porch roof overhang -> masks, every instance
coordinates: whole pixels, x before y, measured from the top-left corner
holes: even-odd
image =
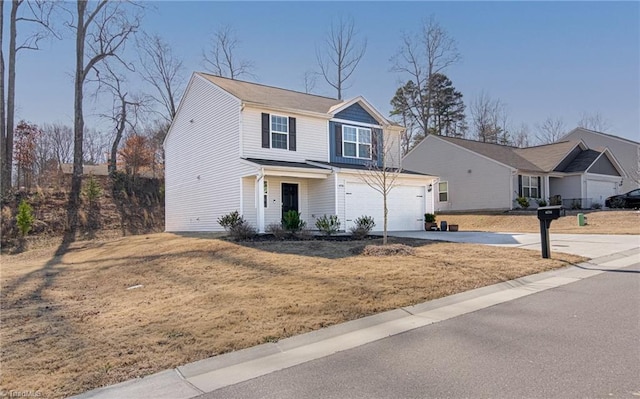
[[[311,164],[317,164],[318,166],[330,168],[335,171],[341,173],[361,174],[367,172],[375,172],[375,169],[371,169],[364,165],[346,164],[331,162],[331,163],[316,161],[307,161]],[[397,173],[399,177],[406,178],[411,178],[421,180],[431,180],[438,179],[439,176],[407,170],[394,168],[388,168],[386,172],[395,174]],[[377,170],[380,172],[383,170]]]
[[[330,169],[314,166],[307,163],[293,162],[247,158],[242,160],[242,161],[257,168],[255,173],[249,174],[251,175],[260,176],[258,175],[267,176],[290,177],[314,179],[325,179],[334,172]]]

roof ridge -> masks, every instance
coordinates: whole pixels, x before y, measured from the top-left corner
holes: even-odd
[[[249,84],[263,87],[285,91],[303,95],[312,96],[330,100],[340,101],[345,102],[344,100],[340,100],[336,98],[310,93],[306,93],[296,90],[284,88],[276,86],[269,85],[261,83],[253,82],[237,79],[233,79],[216,75],[210,73],[202,72],[197,72],[195,73],[213,77],[219,79],[224,79],[229,81]]]

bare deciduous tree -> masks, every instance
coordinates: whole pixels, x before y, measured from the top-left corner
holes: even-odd
[[[610,121],[605,118],[600,112],[596,112],[591,114],[582,111],[581,118],[578,122],[578,126],[587,129],[600,132],[607,132],[611,127]]]
[[[85,127],[83,146],[83,164],[91,165],[95,165],[103,163],[106,161],[109,145],[110,144],[109,135],[103,131],[98,129]]]
[[[396,182],[402,171],[400,160],[401,156],[398,150],[400,144],[395,142],[388,137],[384,138],[382,148],[378,151],[373,144],[371,149],[374,153],[372,157],[372,162],[369,163],[368,169],[359,173],[359,178],[370,187],[382,195],[383,203],[383,245],[387,245],[388,209],[388,197],[390,192],[397,184]],[[375,134],[377,129],[373,129],[371,134]],[[372,140],[374,143],[380,140]]]
[[[523,148],[531,146],[531,140],[530,142],[531,136],[530,131],[528,125],[523,122],[518,128],[514,129],[511,140],[511,144],[516,147]]]
[[[42,126],[43,135],[46,139],[46,143],[50,147],[51,155],[56,161],[58,164],[69,163],[73,161],[73,129],[69,126],[58,123],[54,123],[52,124],[46,124]]]
[[[559,117],[553,117],[549,116],[540,124],[536,124],[536,139],[539,144],[547,144],[557,142],[562,136],[566,130],[565,124],[563,119]]]
[[[122,50],[129,36],[138,29],[140,20],[138,15],[131,15],[126,8],[128,3],[103,0],[96,2],[88,2],[81,0],[77,0],[74,21],[69,25],[75,34],[76,44],[75,58],[74,101],[74,162],[68,211],[68,223],[71,233],[75,233],[77,226],[77,211],[79,204],[83,170],[84,126],[83,99],[85,83],[88,79],[91,72],[95,72],[96,79],[100,79],[99,64],[107,59],[114,58],[124,65],[128,66],[120,56]]]
[[[343,91],[346,89],[345,82],[350,78],[366,52],[367,43],[366,39],[358,42],[356,37],[357,33],[354,26],[354,22],[352,18],[346,20],[341,18],[332,22],[330,29],[324,41],[324,48],[316,50],[316,55],[321,74],[329,85],[337,90],[337,98],[341,100],[343,95]]]
[[[472,122],[477,140],[482,142],[506,144],[506,133],[504,128],[506,124],[506,116],[505,105],[498,99],[493,99],[485,92],[481,92],[476,99],[472,101],[470,106]]]
[[[427,133],[431,116],[432,102],[432,92],[431,88],[433,76],[443,72],[448,67],[460,61],[461,57],[455,40],[449,36],[448,32],[432,17],[424,21],[420,32],[416,34],[403,34],[402,43],[397,55],[392,59],[394,63],[392,70],[404,74],[413,85],[419,89],[415,91],[415,107],[410,108],[411,114],[419,128],[418,134],[423,136]]]
[[[252,71],[254,67],[252,61],[238,59],[238,49],[240,45],[240,41],[231,27],[227,25],[220,28],[212,36],[209,49],[203,51],[203,60],[205,69],[217,76],[233,79],[237,79],[243,76],[252,76]]]
[[[313,71],[309,70],[304,73],[303,80],[304,78],[304,83],[305,93],[310,94],[315,88],[317,82],[317,78],[318,74]]]
[[[36,0],[31,1],[19,0],[13,0],[10,14],[8,71],[6,101],[4,89],[4,54],[2,54],[2,105],[2,122],[0,135],[2,136],[2,169],[0,175],[0,188],[3,194],[11,185],[14,131],[15,123],[16,57],[19,50],[39,50],[39,42],[50,35],[58,36],[52,28],[51,20],[56,3],[52,1]],[[18,23],[27,24],[33,27],[18,45]],[[0,24],[0,29],[3,29],[3,12]],[[27,4],[26,8],[20,6]]]
[[[157,35],[150,36],[145,34],[138,43],[138,46],[141,51],[140,58],[142,69],[140,72],[143,79],[151,85],[155,90],[156,95],[150,97],[163,108],[162,116],[170,123],[175,116],[178,102],[184,91],[185,81],[183,63],[174,55],[170,46]]]

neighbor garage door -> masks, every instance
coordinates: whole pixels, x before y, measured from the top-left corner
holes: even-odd
[[[420,186],[395,186],[388,195],[388,231],[422,230],[425,203],[424,196],[425,188]],[[383,230],[383,198],[381,194],[364,183],[347,183],[345,189],[345,199],[346,227],[347,231],[353,225],[356,218],[365,215],[374,217],[376,225],[373,230]]]
[[[617,189],[618,185],[616,182],[588,179],[586,183],[586,198],[590,199],[592,204],[594,203],[598,203],[603,206],[606,198],[613,195],[617,195]]]

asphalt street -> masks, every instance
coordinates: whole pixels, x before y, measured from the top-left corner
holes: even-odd
[[[504,398],[596,398],[640,398],[640,262],[630,267],[608,271],[602,274],[490,307],[383,339],[201,395],[200,399],[227,398],[444,398],[481,397]]]

